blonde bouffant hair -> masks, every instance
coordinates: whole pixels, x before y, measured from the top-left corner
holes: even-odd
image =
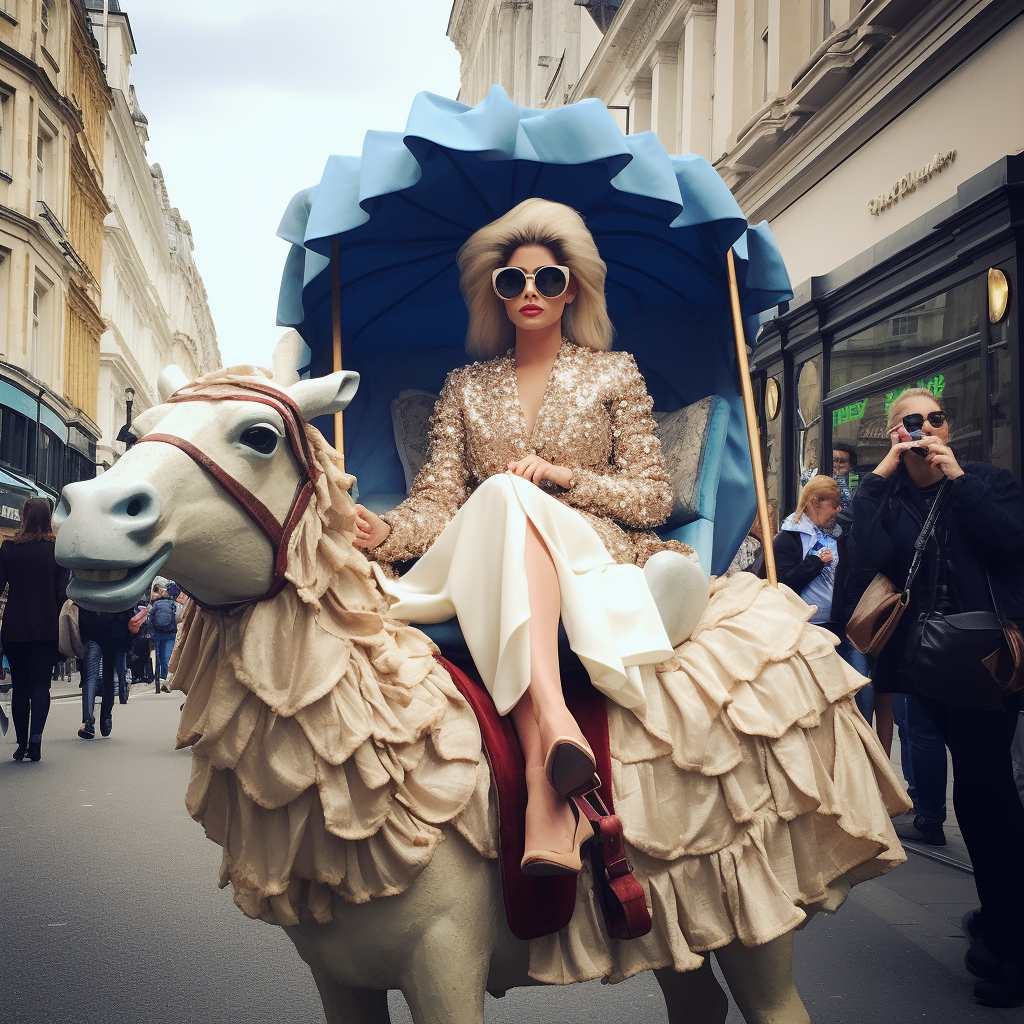
[[[915,387],[902,392],[892,403],[889,409],[886,432],[890,434],[896,429],[902,419],[902,409],[908,400],[919,397],[928,397],[941,411],[945,411],[941,401],[929,388]]]
[[[503,302],[492,290],[492,270],[506,265],[517,248],[528,245],[539,245],[551,250],[557,264],[568,267],[578,290],[575,300],[565,306],[562,321],[563,334],[574,344],[602,351],[610,349],[614,331],[607,312],[604,288],[607,269],[581,216],[567,205],[531,197],[501,217],[476,231],[459,250],[457,259],[461,277],[461,288],[470,314],[465,348],[472,357],[488,359],[502,354],[515,345],[515,327],[509,319]]]
[[[831,500],[837,503],[841,503],[841,496],[838,484],[832,477],[820,475],[812,476],[800,493],[798,504],[793,517],[798,520],[805,512],[808,506],[813,502],[819,503],[825,500]]]

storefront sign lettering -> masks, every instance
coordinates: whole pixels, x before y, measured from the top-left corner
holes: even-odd
[[[954,162],[956,155],[956,149],[941,153],[937,153],[930,162],[920,169],[908,172],[885,193],[869,200],[868,207],[870,213],[876,216],[895,205],[902,198],[914,192],[919,185],[926,182]]]
[[[0,518],[9,520],[20,523],[20,510],[21,509],[4,505],[0,505]]]
[[[913,388],[925,388],[930,391],[938,398],[942,397],[945,387],[945,379],[943,374],[936,374],[926,380],[921,380],[914,384],[899,388],[887,393],[885,401],[885,416],[887,417],[891,404],[904,392]]]
[[[832,417],[833,428],[842,424],[859,420],[864,416],[867,405],[867,398],[858,402],[855,402],[841,408],[833,410]]]

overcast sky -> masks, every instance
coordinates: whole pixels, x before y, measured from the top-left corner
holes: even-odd
[[[206,286],[224,363],[252,362],[266,366],[281,329],[275,326],[276,302],[287,244],[276,237],[277,225],[292,194],[319,181],[329,154],[359,154],[366,130],[403,130],[413,96],[423,90],[454,97],[458,90],[459,55],[445,34],[452,0],[209,0],[204,4],[179,4],[161,0],[120,0],[130,20],[137,51],[131,76],[149,125],[148,159],[163,168],[171,202],[192,225],[196,260]]]

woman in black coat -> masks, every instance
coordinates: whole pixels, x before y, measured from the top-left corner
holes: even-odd
[[[16,536],[0,545],[0,592],[9,587],[0,638],[11,669],[12,683],[12,713],[18,745],[12,757],[40,761],[41,737],[50,706],[49,690],[53,666],[60,657],[58,646],[58,618],[64,602],[68,575],[55,561],[50,504],[45,498],[31,498],[22,505],[20,530]]]
[[[858,553],[858,573],[862,584],[881,571],[899,588],[907,579],[917,537],[944,481],[947,493],[902,620],[878,658],[873,678],[877,690],[914,694],[950,749],[954,774],[954,807],[973,865],[982,910],[974,926],[980,937],[968,954],[968,968],[983,977],[974,993],[984,1005],[1015,1006],[1024,1002],[1024,812],[1013,781],[1011,751],[1020,702],[1019,693],[1007,694],[999,711],[959,708],[929,695],[927,679],[912,680],[912,628],[920,613],[992,610],[986,569],[1002,613],[1009,618],[1024,621],[1024,495],[1010,472],[980,462],[961,466],[948,444],[949,425],[939,401],[926,389],[911,389],[895,400],[889,413],[890,451],[874,471],[861,479],[854,501],[853,534]],[[910,429],[922,431],[920,439],[911,439]]]

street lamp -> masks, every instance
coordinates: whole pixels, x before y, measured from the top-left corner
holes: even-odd
[[[127,450],[138,440],[131,432],[132,416],[132,410],[135,393],[135,389],[129,386],[124,389],[126,404],[126,423],[120,430],[116,439],[126,445]]]

